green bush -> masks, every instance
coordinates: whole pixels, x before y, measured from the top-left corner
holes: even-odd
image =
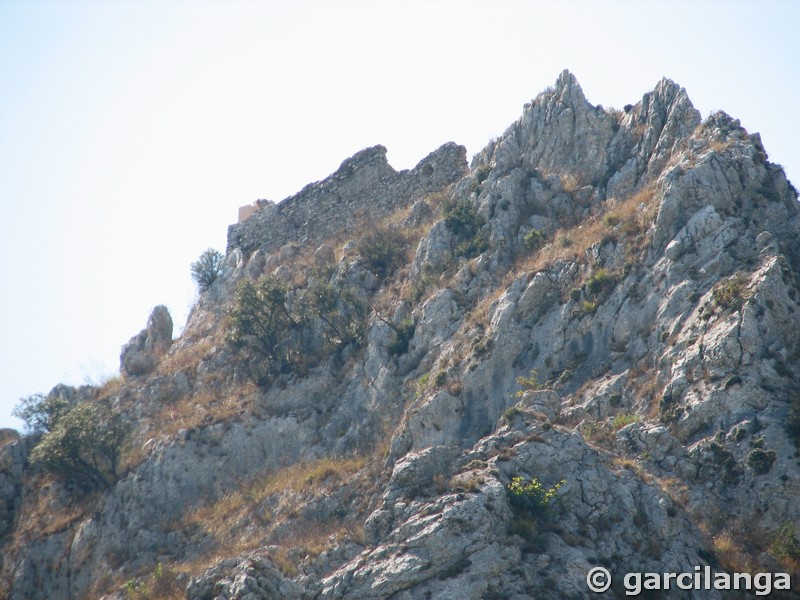
[[[53,430],[62,416],[68,412],[71,406],[65,399],[58,395],[48,396],[41,394],[36,394],[22,399],[12,411],[14,416],[24,421],[27,429],[35,433],[45,433]]]
[[[300,324],[291,313],[288,306],[288,286],[274,276],[263,276],[255,283],[248,279],[243,280],[238,286],[234,294],[233,302],[227,309],[228,323],[227,342],[236,351],[245,357],[244,363],[251,378],[259,385],[267,385],[277,374],[290,371],[300,358],[299,333]]]
[[[638,415],[631,413],[622,413],[615,416],[612,421],[611,426],[614,431],[617,431],[621,429],[626,426],[639,421],[641,419]]]
[[[747,298],[745,289],[746,281],[745,275],[738,274],[720,286],[712,291],[712,298],[715,305],[723,310],[728,310],[735,312],[740,310],[744,304]]]
[[[398,327],[384,320],[393,330],[395,335],[394,339],[388,348],[390,354],[396,356],[404,355],[408,350],[410,342],[414,335],[416,324],[412,318],[408,318],[401,322]]]
[[[581,306],[583,313],[591,315],[595,313],[597,309],[597,303],[588,300],[584,300]]]
[[[538,250],[545,242],[545,237],[543,233],[536,229],[532,229],[526,233],[523,239],[523,243],[526,250],[531,251]]]
[[[449,231],[455,236],[457,241],[455,251],[457,255],[470,258],[483,252],[489,245],[480,230],[486,222],[478,213],[476,208],[466,199],[460,200],[451,200],[444,203],[443,212],[445,223]]]
[[[401,230],[396,227],[380,227],[365,235],[359,242],[357,248],[359,253],[367,267],[378,276],[383,277],[391,273],[406,261],[407,241]]]
[[[772,540],[767,553],[780,560],[791,560],[795,561],[800,560],[800,540],[796,535],[795,528],[795,524],[791,522],[786,522],[771,534]]]
[[[270,275],[259,278],[256,282],[246,279],[240,283],[227,310],[227,343],[237,354],[248,376],[259,385],[269,385],[278,375],[299,371],[321,358],[320,348],[332,352],[346,346],[359,346],[363,341],[367,312],[365,306],[354,292],[339,283],[313,280],[308,287],[292,290],[277,277]]]
[[[480,165],[475,171],[475,178],[478,184],[482,184],[488,177],[492,170],[491,166],[487,164]]]
[[[589,293],[593,295],[598,295],[603,291],[611,288],[616,284],[616,279],[610,272],[602,268],[596,271],[586,284],[586,288]]]
[[[765,474],[770,471],[772,465],[776,459],[776,454],[774,450],[765,450],[761,448],[755,448],[747,455],[747,464],[753,469],[756,474]]]
[[[47,431],[31,452],[30,459],[32,464],[37,464],[63,477],[86,492],[112,486],[119,478],[118,468],[123,446],[130,432],[130,424],[107,406],[82,401],[60,416],[51,430]]]
[[[564,479],[548,489],[538,479],[532,478],[527,481],[522,477],[518,476],[513,478],[507,487],[512,507],[529,512],[534,515],[544,515],[557,494],[558,490],[566,483]]]
[[[207,248],[200,256],[196,262],[192,263],[191,268],[192,277],[197,284],[201,292],[207,291],[219,277],[223,274],[225,266],[225,258],[223,254],[212,248]]]
[[[544,389],[545,386],[539,381],[539,375],[537,369],[532,369],[527,377],[525,376],[518,376],[516,379],[516,383],[522,388],[515,393],[515,397],[523,397],[526,391],[536,391]]]
[[[367,311],[365,305],[352,290],[338,283],[315,280],[302,292],[299,304],[307,311],[305,316],[318,319],[322,324],[322,330],[328,349],[332,351],[348,345],[360,346],[363,342],[365,332]]]

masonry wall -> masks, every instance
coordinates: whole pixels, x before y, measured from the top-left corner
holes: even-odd
[[[466,148],[452,143],[447,143],[426,157],[414,169],[399,171],[394,170],[386,159],[386,148],[380,145],[363,150],[343,162],[337,171],[322,181],[310,184],[294,195],[278,203],[263,203],[252,215],[228,229],[227,252],[240,248],[246,257],[259,248],[270,252],[289,242],[307,243],[319,241],[335,233],[342,232],[380,218],[460,179],[467,173]]]

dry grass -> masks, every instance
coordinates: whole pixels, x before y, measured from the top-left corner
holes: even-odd
[[[191,395],[172,403],[165,404],[157,414],[153,417],[152,422],[157,428],[159,436],[170,436],[182,429],[189,429],[237,419],[251,410],[254,398],[257,393],[257,389],[254,383],[249,382],[235,387],[232,386],[217,390],[205,390]]]
[[[49,474],[36,476],[20,504],[17,524],[2,550],[12,555],[33,540],[40,540],[69,530],[86,517],[94,505],[93,497],[75,498],[65,494],[61,485],[56,484],[55,476]]]
[[[625,200],[609,199],[604,205],[604,209],[592,216],[584,223],[557,232],[554,240],[546,245],[520,265],[518,270],[532,272],[537,272],[550,267],[560,260],[579,260],[585,257],[588,249],[601,241],[607,236],[618,231],[628,236],[639,236],[647,231],[653,221],[658,206],[654,185],[649,185]]]
[[[106,399],[119,394],[123,387],[124,381],[120,375],[115,375],[105,380],[99,387],[97,391],[97,399]]]
[[[158,365],[156,371],[157,375],[169,375],[178,372],[188,372],[194,370],[203,359],[207,356],[214,346],[218,345],[222,341],[215,339],[217,336],[212,335],[182,346],[173,352],[169,353]]]
[[[329,493],[344,484],[367,465],[368,456],[354,456],[338,459],[327,457],[313,462],[297,464],[274,471],[262,479],[252,481],[211,504],[200,507],[187,515],[180,527],[199,525],[212,535],[219,550],[223,548],[226,555],[241,553],[258,547],[275,527],[280,524],[279,520],[273,521],[272,517],[280,513],[293,513],[298,494],[314,497]],[[268,510],[265,505],[270,500]],[[317,530],[314,535],[322,535]],[[293,534],[292,541],[297,545]]]
[[[363,544],[363,527],[356,509],[349,517],[329,519],[323,522],[306,518],[298,511],[298,507],[313,502],[315,498],[328,495],[359,477],[364,481],[374,476],[369,466],[377,463],[377,457],[386,451],[382,444],[369,455],[340,458],[326,458],[294,465],[273,471],[262,478],[253,480],[215,502],[199,507],[188,514],[175,529],[200,528],[213,538],[214,544],[205,554],[187,561],[170,564],[170,570],[195,576],[223,559],[256,551],[267,545],[279,547],[271,552],[271,558],[282,572],[289,577],[297,575],[299,562],[312,560],[320,554],[347,539]]]

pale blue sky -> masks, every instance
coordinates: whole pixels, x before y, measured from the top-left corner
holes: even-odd
[[[335,170],[342,160],[368,145],[384,144],[394,168],[408,168],[441,144],[452,140],[467,146],[470,157],[518,117],[524,104],[552,83],[564,67],[576,74],[590,102],[617,107],[636,102],[665,75],[685,87],[703,116],[720,108],[739,118],[749,131],[760,131],[771,160],[786,165],[790,179],[800,185],[799,127],[794,108],[800,93],[799,2],[411,2],[73,1],[0,0],[0,251],[6,266],[0,289],[0,426],[19,426],[9,413],[20,397],[48,390],[58,382],[98,381],[117,372],[120,346],[143,327],[153,305],[167,304],[180,330],[195,294],[188,266],[209,245],[224,250],[227,225],[235,220],[238,207],[259,198],[279,200]]]

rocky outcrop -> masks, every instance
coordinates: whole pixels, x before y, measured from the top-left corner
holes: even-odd
[[[146,328],[136,335],[122,348],[120,356],[120,373],[125,376],[133,376],[144,375],[153,371],[159,360],[166,352],[172,343],[173,322],[166,306],[156,306],[148,319]]]
[[[620,112],[590,105],[573,75],[567,73],[524,108],[522,117],[464,168],[462,148],[448,144],[408,172],[394,172],[380,147],[358,153],[329,178],[276,205],[266,206],[229,231],[229,266],[213,294],[202,295],[181,337],[172,345],[165,319],[155,317],[123,353],[124,381],[114,388],[93,391],[136,423],[129,466],[120,481],[87,504],[73,501],[56,480],[45,486],[25,469],[31,438],[8,442],[0,451],[7,468],[0,478],[7,534],[2,575],[10,598],[35,598],[44,584],[48,598],[127,596],[119,581],[144,591],[159,562],[181,574],[172,578],[190,600],[284,598],[587,598],[586,575],[593,567],[608,567],[621,598],[624,573],[793,569],[800,532],[798,445],[800,429],[797,365],[800,355],[800,216],[796,192],[778,167],[770,163],[758,137],[721,112],[702,122],[683,89],[668,79]],[[369,308],[360,344],[312,357],[258,389],[224,338],[224,309],[237,280],[273,272],[297,298],[305,285],[338,285]],[[376,222],[390,215],[393,223],[406,223],[417,232],[404,265],[381,276],[369,269],[357,239],[349,240],[339,260],[333,249],[362,217]],[[20,524],[43,515],[37,496],[71,518],[33,530]],[[722,598],[724,593],[672,590],[669,598]],[[441,191],[461,212],[442,219]],[[297,273],[295,264],[302,255],[318,268]],[[531,484],[524,493],[510,485],[516,480]],[[468,219],[474,229],[453,226],[456,219]]]

